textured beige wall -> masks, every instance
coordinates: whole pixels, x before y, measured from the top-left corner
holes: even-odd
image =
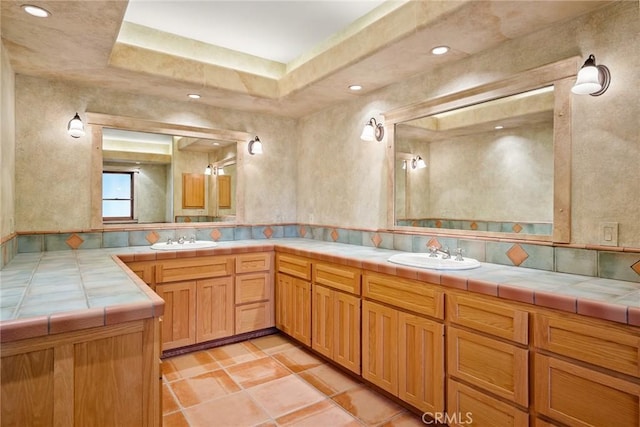
[[[428,213],[430,217],[492,221],[532,222],[547,222],[553,220],[553,126],[549,123],[525,128],[490,132],[430,143],[429,157],[425,159],[429,165],[423,171],[430,175],[430,196]]]
[[[279,219],[345,227],[386,228],[387,194],[386,141],[366,143],[358,139],[363,125],[370,118],[397,107],[471,87],[576,55],[595,54],[598,62],[610,66],[613,80],[608,92],[601,97],[573,96],[572,242],[579,244],[598,243],[598,224],[603,221],[620,222],[619,245],[640,247],[640,144],[637,124],[640,110],[638,94],[640,61],[639,47],[640,19],[637,1],[619,2],[577,19],[559,24],[519,39],[507,41],[498,47],[390,86],[303,118],[298,122],[285,118],[204,107],[194,102],[174,103],[162,99],[84,87],[16,75],[16,230],[23,231],[80,229],[89,227],[89,189],[90,145],[88,137],[73,140],[65,132],[66,124],[75,111],[90,111],[179,123],[247,131],[259,135],[265,146],[265,155],[245,157],[243,191],[246,197],[245,223],[271,222]]]
[[[0,136],[1,140],[0,149],[0,239],[15,232],[15,112],[15,94],[14,85],[15,75],[9,61],[4,45],[0,42]]]
[[[573,96],[572,215],[572,242],[579,244],[598,244],[598,226],[601,221],[619,222],[619,245],[640,248],[640,146],[638,124],[640,113],[638,90],[640,72],[640,15],[637,1],[617,3],[571,21],[559,24],[449,65],[444,66],[341,105],[318,112],[301,120],[298,168],[298,220],[349,227],[377,228],[386,226],[386,180],[385,143],[362,142],[358,137],[363,125],[368,118],[398,107],[468,88],[576,55],[586,58],[591,52],[612,70],[612,82],[608,91],[600,97]]]
[[[15,83],[16,99],[16,231],[72,230],[87,229],[90,225],[90,182],[91,146],[89,134],[78,139],[71,138],[66,132],[67,122],[77,110],[84,120],[84,112],[88,111],[197,126],[244,131],[257,134],[264,143],[265,153],[261,156],[245,156],[245,173],[246,223],[270,222],[277,211],[287,221],[295,221],[295,193],[296,123],[291,119],[208,107],[194,102],[176,103],[159,98],[111,91],[96,87],[79,86],[65,82],[47,80],[17,74]],[[246,150],[246,142],[242,142],[239,149]]]

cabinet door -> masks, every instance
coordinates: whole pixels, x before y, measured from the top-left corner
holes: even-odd
[[[360,298],[355,296],[336,291],[332,291],[332,298],[334,302],[334,313],[335,317],[334,326],[334,336],[333,359],[338,363],[357,374],[361,374],[361,302]]]
[[[640,425],[640,384],[615,377],[561,360],[542,355],[536,353],[535,362],[535,401],[536,411],[569,426],[626,426],[630,427]]]
[[[165,305],[162,326],[162,349],[165,350],[184,346],[196,343],[196,282],[194,281],[158,285],[155,292],[165,301]]]
[[[291,301],[292,297],[293,283],[294,278],[284,274],[278,273],[276,274],[275,297],[275,319],[276,327],[287,334],[292,335],[292,331],[293,327],[292,322],[292,315],[290,312],[293,306]]]
[[[493,427],[500,426],[527,427],[529,424],[529,414],[515,407],[456,381],[450,379],[448,382],[447,392],[448,396],[447,401],[447,411],[445,415],[449,418],[447,424],[453,427],[465,427],[469,426],[478,427]]]
[[[267,328],[274,326],[273,306],[272,302],[264,302],[241,305],[235,308],[236,312],[235,331],[236,334],[245,333]]]
[[[231,175],[217,175],[218,193],[218,208],[223,209],[230,209],[232,206],[231,193],[232,195],[231,186]]]
[[[197,297],[196,310],[197,314],[196,325],[196,342],[202,342],[225,337],[230,336],[234,334],[234,306],[233,283],[231,276],[212,279],[205,279],[197,281]]]
[[[300,279],[293,278],[290,296],[290,311],[292,319],[292,325],[291,336],[309,347],[311,344],[311,287],[310,283]]]
[[[189,173],[182,173],[183,182],[182,191],[183,191],[182,198],[182,209],[205,209],[205,174]]]
[[[368,301],[363,301],[362,306],[362,376],[373,383],[394,395],[398,394],[398,310]]]
[[[235,300],[236,304],[240,304],[263,301],[271,299],[272,287],[272,278],[270,274],[265,272],[237,275],[235,279],[236,284],[235,295]]]
[[[482,388],[489,392],[525,407],[529,407],[528,384],[528,350],[490,338],[455,328],[451,326],[448,330],[447,346],[448,370],[449,375]]]
[[[333,358],[333,345],[334,335],[333,331],[334,319],[334,305],[332,301],[332,291],[325,287],[313,284],[312,289],[312,348],[327,357]]]
[[[421,317],[402,312],[398,312],[399,331],[398,348],[399,355],[398,370],[398,397],[425,412],[443,412],[445,404],[445,390],[444,383],[445,379],[444,364],[444,325]]]

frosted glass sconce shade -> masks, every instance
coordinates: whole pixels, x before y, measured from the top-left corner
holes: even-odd
[[[598,96],[603,94],[608,89],[610,82],[610,71],[605,65],[596,65],[595,61],[595,57],[592,53],[586,61],[578,73],[575,85],[571,89],[574,94]]]
[[[78,138],[85,135],[84,126],[77,112],[76,112],[75,116],[69,121],[67,129],[68,134],[74,138]]]
[[[375,118],[371,118],[365,125],[363,129],[362,133],[360,137],[363,141],[372,141],[376,140],[378,141],[382,141],[384,134],[384,128],[382,124],[376,122]]]
[[[213,167],[210,163],[205,169],[204,174],[207,175],[212,175]]]
[[[412,161],[412,169],[419,169],[426,168],[427,166],[425,162],[421,157],[422,156],[416,156]]]
[[[257,135],[254,139],[249,142],[248,148],[249,154],[253,155],[258,154],[263,154],[263,146]]]

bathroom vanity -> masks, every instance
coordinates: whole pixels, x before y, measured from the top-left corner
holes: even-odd
[[[90,256],[91,262],[78,262],[85,274],[100,266],[108,269],[115,286],[118,274],[125,273],[130,287],[143,293],[144,300],[42,315],[0,322],[2,367],[2,423],[86,425],[85,419],[100,417],[114,424],[161,425],[159,357],[162,349],[173,351],[214,344],[219,339],[239,339],[245,334],[272,333],[274,325],[307,348],[421,413],[471,414],[475,425],[568,425],[573,426],[640,425],[640,309],[630,298],[628,305],[609,303],[595,292],[576,292],[576,283],[596,290],[603,279],[482,263],[477,269],[455,271],[414,268],[388,262],[398,251],[303,239],[221,242],[215,248],[177,251],[154,251],[146,247],[123,248],[117,257],[107,250],[69,251],[69,256]],[[608,291],[638,295],[640,284],[606,279]]]

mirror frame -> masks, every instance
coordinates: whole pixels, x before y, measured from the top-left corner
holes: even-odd
[[[462,91],[429,99],[425,101],[391,110],[383,114],[387,136],[387,158],[388,188],[387,221],[389,229],[414,233],[511,239],[518,240],[569,243],[571,228],[571,163],[572,123],[571,90],[581,63],[581,57],[577,56],[519,73],[504,79],[470,88]],[[395,225],[395,125],[402,122],[476,104],[542,87],[553,85],[555,94],[554,103],[553,140],[554,161],[553,218],[553,231],[551,235],[540,235],[468,230],[399,226]]]
[[[241,131],[190,126],[100,113],[86,112],[87,125],[90,125],[92,147],[91,166],[91,216],[90,223],[92,229],[125,228],[145,228],[163,226],[167,224],[193,227],[194,223],[180,223],[110,224],[104,224],[102,218],[102,177],[103,163],[102,146],[103,128],[108,128],[173,135],[178,136],[235,141],[237,146],[236,166],[237,170],[236,207],[236,220],[233,224],[240,224],[244,222],[244,176],[243,178],[245,145],[251,138],[251,134]],[[197,225],[212,224],[231,224],[222,222],[208,223],[202,222]]]

